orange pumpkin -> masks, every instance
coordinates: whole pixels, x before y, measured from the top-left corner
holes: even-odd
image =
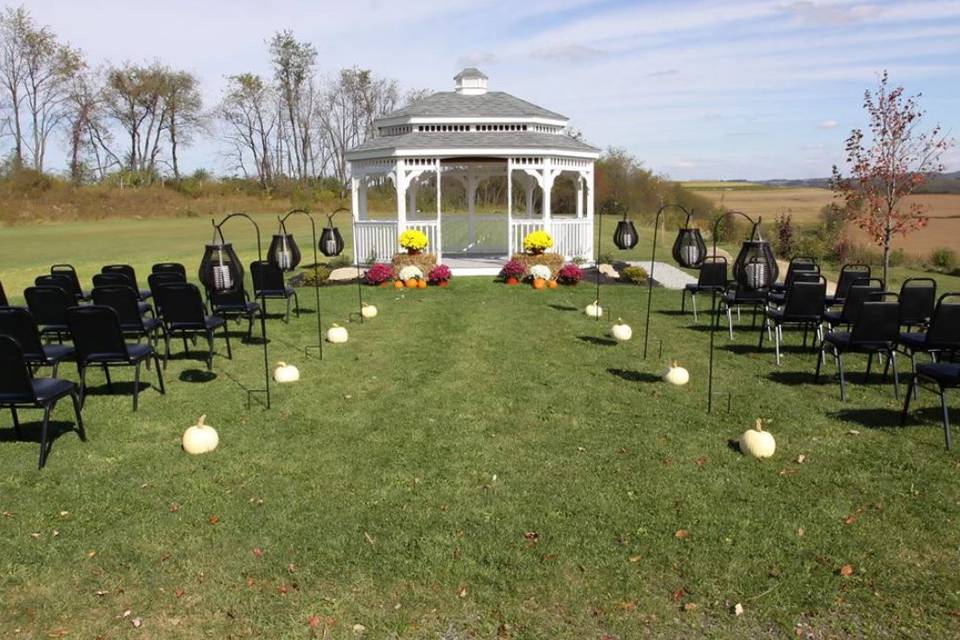
[[[538,290],[545,289],[546,285],[546,281],[541,278],[537,278],[533,280],[533,288]]]
[[[414,278],[410,278],[405,281],[405,286],[410,289],[417,288],[418,288],[418,280]]]
[[[417,285],[419,289],[427,288],[428,284],[426,280],[419,280]]]
[[[404,287],[404,283],[403,282],[399,280],[395,280],[393,283],[394,288],[398,289],[402,289]]]
[[[549,280],[547,283],[548,288],[553,289],[557,288],[558,284],[556,280]]]

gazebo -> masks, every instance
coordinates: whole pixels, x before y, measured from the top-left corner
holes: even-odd
[[[522,240],[528,232],[544,228],[554,239],[553,251],[569,258],[593,262],[594,166],[600,150],[567,135],[568,118],[503,92],[487,90],[488,77],[475,68],[467,68],[455,76],[455,91],[435,93],[376,120],[374,137],[346,153],[351,172],[354,259],[357,264],[388,260],[399,250],[398,237],[402,231],[415,228],[427,234],[431,251],[459,275],[484,275],[496,272],[506,257],[522,250]],[[367,187],[389,179],[396,191],[396,219],[370,219],[368,209]],[[506,177],[505,211],[476,211],[477,191],[485,179]],[[443,186],[454,179],[465,189],[467,214],[443,211]],[[551,195],[556,180],[563,177],[573,181],[573,203],[566,199],[568,211],[554,211]],[[421,187],[435,190],[436,211],[425,212],[417,209],[417,192]],[[524,211],[514,211],[514,189],[524,189]]]

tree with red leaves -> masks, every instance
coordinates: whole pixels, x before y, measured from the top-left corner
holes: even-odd
[[[905,96],[903,87],[888,88],[888,74],[884,70],[876,93],[866,90],[863,105],[868,117],[869,140],[861,129],[854,129],[846,141],[846,159],[851,174],[845,177],[835,165],[830,186],[845,203],[848,217],[869,235],[872,241],[883,250],[883,279],[887,284],[892,240],[897,235],[903,236],[927,224],[926,206],[913,202],[908,204],[901,201],[926,182],[928,174],[944,170],[940,158],[952,143],[937,124],[928,132],[919,129],[924,112],[917,102],[921,95]]]

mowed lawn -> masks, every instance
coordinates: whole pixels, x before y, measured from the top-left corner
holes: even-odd
[[[649,358],[641,359],[645,289],[622,284],[603,287],[601,303],[635,327],[634,340],[616,345],[606,335],[611,322],[589,320],[581,309],[595,298],[592,285],[541,291],[465,278],[423,291],[363,288],[381,314],[362,325],[355,321],[356,287],[323,287],[323,320],[347,325],[351,338],[345,345],[325,345],[323,360],[303,356],[302,347],[315,341],[312,291],[301,291],[302,318],[269,321],[270,359],[298,364],[302,382],[273,388],[273,409],[246,408],[244,388],[262,386],[261,347],[235,343],[234,360],[217,357],[210,377],[199,357],[177,356],[166,371],[167,396],[144,389],[139,413],[132,413],[129,395],[107,393],[101,373],[92,371],[85,444],[67,430],[56,439],[46,469],[37,472],[36,413],[22,412],[28,441],[15,438],[6,411],[0,419],[0,636],[16,638],[358,638],[478,638],[795,637],[797,628],[813,637],[953,637],[960,633],[958,454],[945,452],[935,397],[922,393],[918,418],[901,429],[891,384],[861,384],[865,359],[850,357],[849,401],[842,403],[833,378],[813,384],[814,356],[789,349],[779,369],[770,351],[755,352],[757,334],[745,319],[733,342],[717,333],[716,411],[706,414],[707,324],[677,314],[679,295],[656,290]],[[45,244],[18,243],[24,266],[14,269],[4,254],[0,274],[9,294],[60,257],[80,264],[85,283],[95,264],[180,259],[195,268],[203,225],[177,232],[159,222],[147,235],[124,231],[129,223],[117,223],[118,240],[50,227]],[[729,445],[758,415],[768,419],[779,444],[775,459],[757,463]],[[197,458],[180,451],[180,434],[202,414],[220,431],[220,449]],[[691,371],[691,384],[676,389],[659,381],[659,374],[674,357]],[[54,417],[64,431],[71,425],[69,406],[59,406]],[[115,374],[120,392],[131,375]]]

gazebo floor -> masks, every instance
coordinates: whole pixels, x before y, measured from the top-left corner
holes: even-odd
[[[491,254],[443,254],[443,263],[449,266],[454,276],[494,276],[498,275],[503,265],[508,259],[507,255]]]

